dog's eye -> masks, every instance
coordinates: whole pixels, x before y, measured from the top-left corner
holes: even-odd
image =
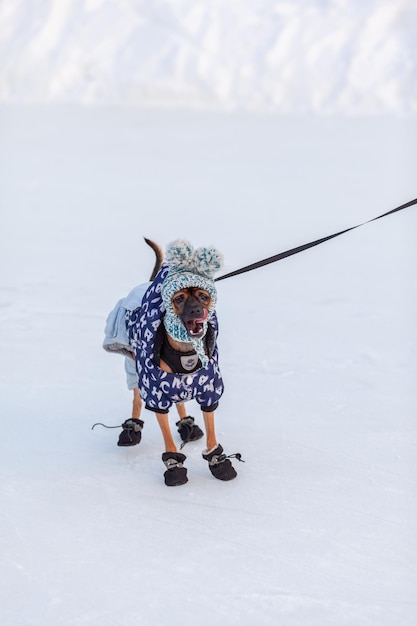
[[[209,295],[202,292],[200,292],[198,296],[198,299],[204,304],[210,303],[209,302],[210,300],[210,296]]]
[[[173,298],[173,303],[178,306],[182,304],[184,302],[185,296],[182,294]]]

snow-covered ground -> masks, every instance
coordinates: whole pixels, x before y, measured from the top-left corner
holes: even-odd
[[[246,463],[235,464],[240,476],[229,484],[215,481],[201,458],[202,442],[186,446],[189,483],[174,489],[163,485],[162,440],[153,415],[146,412],[143,442],[136,449],[117,448],[117,431],[90,429],[93,422],[121,423],[130,413],[130,394],[125,388],[122,358],[105,353],[101,347],[104,320],[115,301],[148,277],[154,258],[141,237],[152,237],[164,245],[179,235],[198,245],[213,243],[226,254],[227,271],[378,215],[415,196],[416,130],[414,122],[389,118],[350,119],[142,112],[109,108],[1,108],[0,188],[1,200],[0,256],[1,556],[1,624],[7,626],[210,625],[222,621],[233,626],[413,626],[416,622],[416,334],[416,208],[411,208],[361,228],[314,249],[271,266],[219,283],[220,353],[226,391],[217,413],[218,436],[228,453],[241,452]],[[202,423],[197,406],[189,409]]]
[[[416,0],[190,0],[1,0],[0,5],[0,101],[28,103],[63,102],[106,103],[152,107],[224,110],[261,110],[265,111],[367,114],[380,113],[417,114],[417,60],[415,51],[417,12]]]

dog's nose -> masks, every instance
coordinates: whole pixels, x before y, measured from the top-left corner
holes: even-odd
[[[202,306],[199,302],[194,296],[190,296],[187,301],[184,310],[184,314],[192,318],[202,318],[204,315],[204,310]]]

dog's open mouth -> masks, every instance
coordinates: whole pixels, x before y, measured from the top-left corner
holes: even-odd
[[[203,318],[190,319],[185,322],[186,329],[189,335],[194,338],[201,338],[204,333],[204,323],[207,319],[208,315],[208,311],[205,309]]]

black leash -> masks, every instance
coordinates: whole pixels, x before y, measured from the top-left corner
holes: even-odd
[[[391,210],[385,213],[360,224],[356,225],[333,234],[311,242],[291,249],[277,254],[249,265],[216,278],[215,281],[219,281],[234,276],[259,268],[299,253],[330,240],[341,235],[372,222],[417,204],[417,199],[414,199]]]

